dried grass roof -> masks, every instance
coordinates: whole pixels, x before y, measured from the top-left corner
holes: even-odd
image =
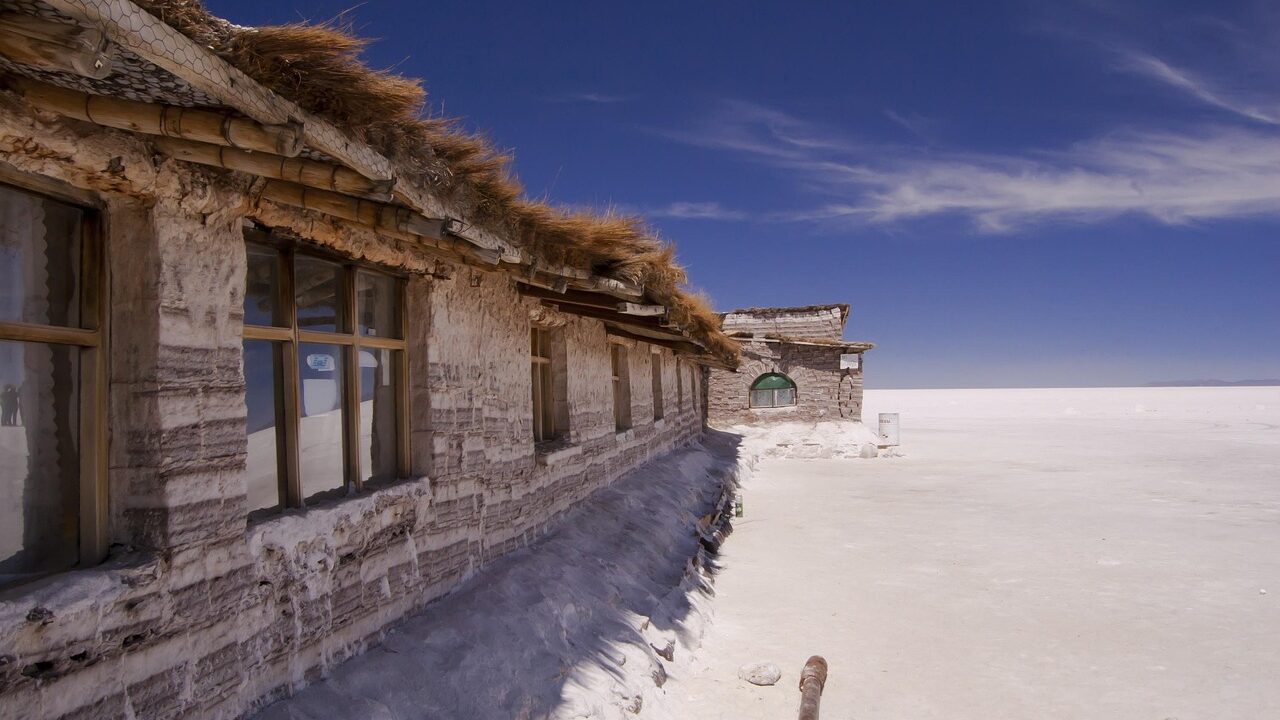
[[[597,273],[642,284],[654,300],[668,307],[670,319],[687,329],[714,354],[731,365],[737,363],[738,345],[719,332],[719,318],[704,297],[685,289],[686,273],[674,260],[674,250],[636,217],[568,211],[526,198],[511,170],[511,155],[461,127],[456,120],[424,114],[426,93],[419,81],[368,67],[359,57],[369,41],[355,36],[344,19],[322,24],[294,24],[252,28],[236,26],[209,13],[199,0],[135,0],[138,5],[272,90],[334,124],[386,155],[409,175],[405,179],[452,201],[469,220],[500,232],[547,260],[591,269]]]

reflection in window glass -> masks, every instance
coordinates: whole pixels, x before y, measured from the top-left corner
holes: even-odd
[[[396,368],[401,359],[399,352],[385,349],[363,349],[359,351],[360,361],[360,439],[361,469],[367,481],[386,481],[395,479],[397,475],[397,436],[398,430],[396,402],[397,393]]]
[[[247,246],[247,262],[246,285],[244,300],[244,324],[266,326],[284,324],[283,313],[279,307],[279,251],[272,247],[251,244]]]
[[[346,330],[346,321],[343,311],[343,267],[335,263],[306,255],[297,255],[294,262],[295,268],[294,281],[298,329],[325,332],[339,332]]]
[[[300,422],[298,436],[298,451],[303,500],[307,502],[345,494],[345,467],[343,451],[343,359],[341,346],[328,344],[300,343],[298,347],[298,367],[300,382]]]
[[[61,345],[0,341],[0,495],[4,501],[0,505],[0,586],[72,566],[79,560],[79,348]]]
[[[78,291],[80,268],[81,228],[85,218],[82,210],[60,202],[30,194],[8,186],[0,186],[0,278],[0,321],[72,327],[79,327],[79,303]]]
[[[275,342],[248,340],[244,342],[244,367],[246,390],[248,446],[246,462],[247,490],[247,506],[249,512],[279,509],[281,502],[279,488],[279,467],[280,453],[279,432],[282,410],[280,391],[283,385],[280,346]]]
[[[360,270],[357,275],[358,322],[359,326],[358,330],[361,335],[394,338],[400,338],[402,334],[399,314],[400,302],[400,281],[394,277]]]

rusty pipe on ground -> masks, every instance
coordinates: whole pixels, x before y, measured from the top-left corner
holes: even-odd
[[[801,693],[801,702],[799,711],[798,720],[819,720],[819,708],[821,696],[827,679],[828,669],[827,663],[823,657],[815,655],[809,658],[801,672],[799,686]]]

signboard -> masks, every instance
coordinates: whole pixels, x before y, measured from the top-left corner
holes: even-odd
[[[880,447],[890,447],[899,445],[899,413],[879,413],[879,441],[878,443]]]

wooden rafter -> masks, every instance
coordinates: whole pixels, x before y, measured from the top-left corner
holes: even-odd
[[[212,52],[128,0],[46,0],[57,10],[90,26],[101,27],[109,39],[181,79],[227,106],[265,124],[303,123],[307,144],[338,160],[373,181],[393,179],[392,162],[365,144],[354,140],[330,123],[308,113],[291,101],[274,93]]]
[[[385,201],[390,199],[393,182],[371,180],[343,166],[301,158],[293,158],[262,152],[252,152],[206,143],[168,138],[157,138],[152,142],[164,153],[179,160],[248,173],[257,176],[288,181],[303,185],[372,200]]]
[[[17,77],[8,79],[7,83],[37,109],[108,127],[150,135],[178,138],[262,152],[287,157],[297,156],[303,147],[301,127],[295,123],[270,125],[228,113],[139,102],[112,97],[88,94]]]
[[[100,30],[46,19],[33,15],[3,11],[0,15],[0,54],[17,63],[55,72],[69,72],[86,78],[103,79],[112,72],[112,64],[106,39]]]

